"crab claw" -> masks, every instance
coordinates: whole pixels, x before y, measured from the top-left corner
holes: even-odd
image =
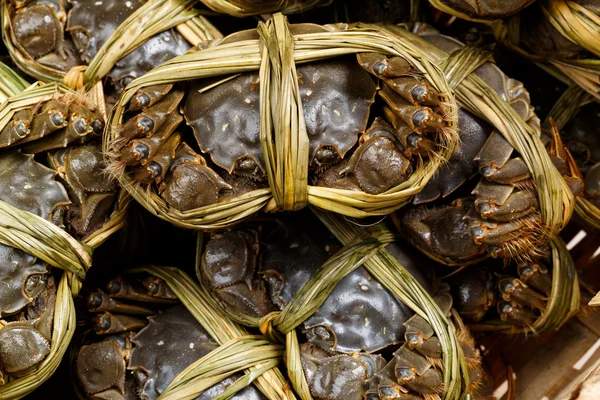
[[[143,136],[150,137],[159,129],[166,120],[168,116],[176,111],[179,104],[183,98],[185,92],[179,91],[172,91],[151,107],[145,110],[129,120],[123,125],[119,129],[117,136],[118,139],[123,139],[130,140],[137,137]]]
[[[357,53],[357,59],[360,66],[370,73],[379,78],[397,78],[407,74],[413,71],[413,67],[402,57],[396,56],[389,58],[383,54],[375,53]]]
[[[394,353],[395,361],[395,374],[399,383],[418,393],[425,394],[437,394],[441,392],[443,385],[443,378],[440,372],[431,365],[427,358],[411,350],[406,346],[402,346],[399,350]]]
[[[163,98],[168,93],[172,90],[174,84],[170,83],[172,84],[157,85],[144,88],[137,90],[129,104],[129,111],[136,111],[144,109],[151,107]]]
[[[370,194],[379,194],[397,185],[403,181],[410,175],[412,168],[410,161],[403,154],[403,146],[399,139],[393,134],[390,126],[377,117],[373,124],[361,138],[359,147],[353,154],[344,168],[340,171],[340,175],[345,175],[351,173],[355,175],[362,190]]]
[[[225,190],[233,190],[232,186],[226,182],[213,170],[207,166],[204,158],[197,154],[186,144],[182,143],[177,149],[169,173],[166,178],[159,186],[159,192],[167,202],[178,210],[185,211],[216,203],[220,193]]]

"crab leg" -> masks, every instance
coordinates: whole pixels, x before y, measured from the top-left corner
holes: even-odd
[[[125,300],[145,302],[164,303],[172,303],[173,300],[156,296],[150,295],[144,287],[138,284],[131,284],[123,279],[122,277],[118,277],[112,280],[106,285],[107,293],[112,297]]]
[[[437,99],[438,95],[437,92],[432,89],[427,82],[416,77],[412,76],[404,76],[399,78],[389,79],[384,79],[384,84],[388,86],[397,93],[412,104],[415,105],[425,105],[434,106],[438,104]]]
[[[142,281],[142,285],[148,290],[148,293],[154,297],[158,297],[164,299],[178,300],[178,298],[165,281],[157,277],[149,276]]]
[[[516,278],[503,278],[498,283],[498,288],[504,300],[509,301],[514,301],[521,305],[539,309],[541,310],[545,308],[546,302],[545,298],[526,286],[523,282]]]
[[[112,312],[136,315],[151,315],[157,313],[150,308],[135,304],[126,303],[116,300],[100,290],[88,295],[87,304],[89,312]]]
[[[414,68],[402,57],[394,56],[390,58],[380,53],[357,53],[357,60],[360,66],[370,73],[377,77],[382,79],[387,78],[397,78],[412,72]]]
[[[410,127],[406,123],[401,117],[388,106],[383,106],[383,110],[386,120],[390,122],[394,128],[394,133],[400,140],[403,146],[406,156],[410,158],[414,154],[425,156],[431,151],[435,150],[435,142],[418,134]]]
[[[440,372],[433,367],[426,357],[412,351],[406,346],[402,346],[399,350],[394,353],[395,361],[395,374],[398,381],[401,385],[405,386],[414,391],[424,394],[435,394],[441,391],[443,384],[443,378]]]
[[[64,103],[56,99],[52,99],[45,103],[42,107],[40,112],[34,115],[29,128],[30,132],[27,136],[15,142],[17,144],[23,144],[38,139],[67,126],[68,122],[69,107]]]
[[[176,112],[178,106],[183,98],[184,92],[180,91],[175,91],[169,93],[152,107],[147,109],[128,121],[119,128],[117,138],[123,138],[127,140],[142,136],[148,137],[153,135],[165,121],[168,115]]]
[[[66,147],[71,143],[77,140],[85,137],[92,133],[93,129],[91,125],[93,118],[91,111],[86,107],[75,104],[71,104],[69,107],[68,125],[63,129],[51,135],[46,136],[33,142],[28,144],[22,148],[24,153],[36,154],[40,152],[58,148],[62,148]]]
[[[0,133],[0,146],[5,147],[27,136],[30,132],[29,128],[33,117],[32,113],[30,109],[26,109],[16,112],[13,116],[10,122],[4,127]]]
[[[548,296],[550,296],[552,287],[552,280],[549,274],[547,269],[543,266],[539,264],[534,264],[528,263],[526,264],[520,264],[518,267],[518,272],[520,279],[527,284],[532,286],[546,294]]]
[[[181,141],[181,134],[177,132],[168,137],[168,138],[144,167],[140,167],[132,172],[132,178],[136,181],[142,183],[150,183],[154,181],[159,184],[164,178],[168,171],[172,161],[175,157],[175,152]]]
[[[175,131],[178,126],[182,121],[183,117],[177,113],[168,114],[165,121],[157,131],[151,137],[131,140],[121,151],[119,159],[127,165],[134,165],[140,163],[144,166],[149,162],[163,144]]]
[[[137,111],[142,109],[146,109],[151,107],[159,101],[168,93],[172,90],[174,84],[170,83],[172,84],[157,85],[145,88],[139,89],[135,94],[131,100],[129,106],[129,111]]]
[[[417,133],[430,132],[434,132],[444,124],[442,117],[434,112],[431,108],[412,104],[406,100],[386,85],[377,93],[384,100],[386,104],[399,114],[400,118],[405,121],[406,124]]]
[[[498,185],[482,179],[471,193],[476,195],[475,206],[477,210],[484,219],[491,219],[504,222],[513,221],[531,214],[538,210],[539,204],[536,192],[532,190],[528,190],[514,191],[513,186]]]
[[[138,330],[147,325],[147,321],[141,320],[125,315],[112,314],[108,312],[103,312],[105,313],[97,315],[92,324],[94,331],[98,334],[111,334],[124,332],[134,330]]]
[[[499,302],[497,308],[499,313],[502,320],[506,321],[518,326],[531,326],[537,318],[532,312],[522,307],[517,303],[513,301],[509,302]]]

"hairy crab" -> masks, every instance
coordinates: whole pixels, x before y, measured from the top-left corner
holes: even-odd
[[[538,198],[528,166],[506,139],[486,122],[462,110],[459,116],[459,130],[461,140],[458,151],[449,161],[447,165],[439,170],[421,192],[414,197],[413,203],[419,205],[403,211],[396,221],[403,235],[417,247],[437,260],[450,265],[456,265],[475,262],[487,257],[517,258],[526,261],[541,254],[540,248],[548,243],[549,237],[545,234],[539,208]],[[474,72],[501,95],[536,132],[540,132],[539,122],[530,103],[529,95],[521,83],[507,77],[495,64],[485,63]],[[576,193],[580,186],[570,155],[560,142],[555,142],[548,150],[554,164]],[[422,37],[449,53],[463,46],[459,41],[438,34],[425,32]],[[469,196],[457,198],[453,193],[459,193],[470,184],[473,177],[477,177],[478,181]],[[437,200],[448,196],[456,199],[450,204]],[[432,207],[423,204],[436,201]]]
[[[123,21],[143,5],[145,0],[120,1],[110,0],[97,1],[93,0],[37,0],[29,1],[7,0],[11,18],[11,28],[17,46],[38,63],[66,72],[76,65],[88,65],[98,51]],[[118,93],[132,80],[140,76],[169,59],[182,54],[191,47],[180,34],[174,31],[164,31],[153,36],[133,51],[118,61],[109,74],[110,81]]]
[[[90,325],[97,335],[88,335],[78,350],[73,363],[79,390],[89,397],[98,398],[156,399],[161,395],[173,379],[188,366],[213,350],[218,346],[187,309],[181,304],[163,281],[150,276],[140,280],[118,278],[109,281],[105,291],[97,290],[90,292],[86,299],[88,312],[94,313]],[[226,379],[204,391],[197,399],[209,400],[220,394],[235,381],[236,375]],[[237,400],[257,400],[265,398],[254,387],[250,386],[231,397]]]
[[[465,16],[470,19],[474,19],[491,20],[503,18],[516,14],[527,7],[536,0],[485,0],[479,1],[457,0],[437,0],[431,2],[436,8],[454,15],[456,12],[461,17]]]
[[[439,148],[448,122],[444,119],[440,96],[404,58],[372,53],[359,53],[355,56],[344,56],[298,65],[297,70],[300,97],[309,141],[308,180],[312,184],[373,194],[383,193],[407,180],[420,161]],[[267,184],[267,172],[260,135],[260,84],[258,72],[245,72],[231,77],[145,87],[133,94],[122,124],[116,127],[114,138],[109,146],[113,161],[111,167],[117,177],[126,171],[134,183],[147,187],[153,186],[166,202],[177,210],[186,211],[223,201]],[[224,39],[219,45],[257,37],[256,32],[242,32]],[[292,30],[321,32],[325,29],[314,25],[290,26]],[[179,108],[192,132],[181,124]],[[417,151],[417,142],[423,144]]]
[[[84,240],[102,227],[115,207],[118,187],[115,182],[102,174],[104,166],[99,143],[92,140],[98,134],[93,130],[103,126],[103,119],[75,97],[58,95],[53,98],[29,108],[18,110],[0,133],[4,146],[20,146],[0,154],[0,200],[20,209],[36,215],[60,227],[77,239]],[[1,244],[0,281],[4,283],[1,289],[0,317],[6,319],[6,325],[1,328],[2,346],[0,353],[0,367],[9,375],[17,376],[31,372],[49,354],[56,295],[56,287],[50,266],[29,253]],[[44,157],[48,160],[44,165],[40,162]],[[14,140],[16,134],[21,136],[18,140]]]
[[[450,278],[450,284],[457,311],[468,321],[474,323],[485,323],[485,321],[493,320],[496,315],[516,329],[532,327],[537,319],[544,313],[551,294],[552,286],[552,278],[547,267],[548,261],[541,259],[534,263],[511,264],[507,267],[502,263],[486,261],[458,273]]]
[[[600,207],[600,141],[597,134],[597,128],[600,123],[600,108],[595,102],[582,108],[564,127],[560,133],[562,138],[573,157],[579,169],[583,175],[584,183],[584,197],[592,202],[596,207]]]
[[[443,380],[440,368],[441,346],[430,325],[382,286],[362,265],[342,279],[324,302],[300,327],[306,341],[301,347],[303,369],[313,397],[323,399],[385,399],[393,395],[408,399],[435,398],[443,391]],[[341,246],[325,229],[315,230],[319,222],[309,215],[301,212],[282,219],[263,223],[259,228],[239,228],[222,233],[212,233],[203,250],[199,273],[202,282],[225,309],[231,309],[260,318],[273,309],[282,309],[289,303],[299,290]],[[397,258],[431,291],[435,290],[416,265],[432,264],[419,253],[405,251],[395,242],[386,247]],[[437,289],[436,300],[444,312],[448,313],[453,303],[445,285]],[[473,362],[473,379],[477,380],[477,356],[467,333],[463,345],[468,358]]]

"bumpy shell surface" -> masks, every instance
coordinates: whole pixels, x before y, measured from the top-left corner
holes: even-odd
[[[25,155],[19,152],[11,152],[0,155],[0,199],[18,208],[35,214],[45,219],[51,219],[52,213],[60,207],[70,204],[70,200],[64,187],[55,180],[56,172],[36,162],[32,155]]]
[[[489,123],[463,110],[459,110],[459,126],[460,140],[458,149],[445,166],[440,168],[425,187],[422,192],[415,196],[414,202],[417,204],[433,200],[441,196],[447,196],[455,190],[478,171],[474,159],[494,128]],[[476,69],[475,74],[482,79],[505,100],[510,103],[515,110],[535,131],[539,132],[540,122],[531,105],[529,94],[521,82],[507,77],[496,65],[488,62]],[[446,52],[451,53],[465,46],[457,40],[433,31],[418,32],[424,39]]]
[[[334,290],[322,305],[304,324],[309,340],[328,350],[345,352],[374,351],[402,341],[405,329],[402,324],[415,313],[389,293],[364,267],[359,267],[340,281]],[[269,236],[263,239],[264,251],[262,257],[261,268],[271,289],[273,300],[280,308],[288,303],[298,290],[339,247],[338,242],[328,234],[319,234],[313,229],[303,227],[318,226],[319,221],[306,221],[306,214],[303,221],[297,219],[289,223],[279,225]]]
[[[140,331],[133,340],[135,346],[132,352],[128,369],[136,371],[135,375],[140,386],[138,391],[143,399],[156,399],[177,375],[194,362],[218,347],[208,334],[182,304],[149,319],[149,325]],[[234,382],[236,377],[231,377],[210,388],[201,394],[197,399],[209,400],[221,393]],[[262,396],[253,386],[249,386],[231,398],[237,400],[262,400]]]
[[[110,0],[70,0],[73,5],[68,17],[67,30],[71,32],[73,40],[83,62],[88,64],[96,54],[101,47],[124,20],[145,3],[145,1],[135,0],[126,1]],[[140,76],[169,59],[184,53],[190,48],[189,44],[178,34],[171,31],[166,31],[152,37],[139,47],[117,62],[110,75],[113,81],[117,82],[127,77],[133,79]]]

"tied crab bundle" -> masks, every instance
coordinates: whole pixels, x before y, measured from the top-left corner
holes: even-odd
[[[0,314],[0,397],[10,399],[23,397],[47,380],[58,367],[75,330],[75,313],[73,297],[77,295],[91,263],[92,250],[124,225],[127,202],[125,192],[119,192],[116,182],[102,175],[104,167],[98,135],[105,122],[91,99],[57,84],[28,84],[2,64],[3,82],[0,109],[0,134],[4,151],[0,155],[2,190],[0,197],[0,242],[2,257],[0,272],[2,282]]]
[[[44,82],[61,81],[73,89],[85,87],[88,91],[98,82],[106,78],[107,94],[118,96],[123,88],[132,80],[173,57],[183,54],[190,48],[206,40],[222,37],[220,33],[201,14],[202,10],[192,8],[193,0],[137,0],[124,2],[111,0],[105,1],[83,0],[30,1],[8,0],[2,2],[3,39],[12,58],[21,70]]]
[[[271,343],[262,336],[251,334],[210,306],[197,284],[178,268],[147,266],[128,271],[109,280],[103,289],[89,287],[82,298],[81,321],[82,335],[72,342],[71,363],[75,390],[81,398],[199,399],[269,400],[291,400],[295,399],[277,366],[282,360],[283,346]]]
[[[573,192],[582,184],[570,153],[555,134],[547,151],[544,145],[539,122],[532,110],[527,93],[519,82],[509,79],[495,66],[480,58],[473,74],[461,74],[462,82],[456,86],[457,99],[462,107],[459,117],[461,144],[456,158],[449,161],[446,168],[439,170],[428,186],[412,200],[419,205],[408,207],[393,215],[395,224],[407,239],[429,257],[443,264],[462,268],[490,257],[500,258],[519,271],[519,281],[514,285],[503,285],[498,288],[505,302],[498,303],[498,312],[504,321],[501,328],[527,332],[558,328],[579,309],[579,287],[573,263],[558,235],[570,218],[574,205]],[[429,43],[431,57],[453,68],[461,66],[461,60],[472,60],[478,53],[432,30],[416,25],[414,30]],[[518,288],[531,284],[543,301],[535,306],[520,303]],[[456,192],[461,195],[459,187],[466,184],[473,175],[477,178],[472,193],[474,197],[461,197],[451,202],[443,198]],[[546,284],[536,286],[527,280],[537,278],[540,272],[550,271],[551,279],[547,273],[542,277]],[[514,317],[514,313],[526,307],[530,315],[525,319]],[[398,34],[404,34],[399,28],[391,27]],[[448,68],[454,74],[459,69]],[[448,62],[446,52],[452,53]],[[522,180],[530,184],[520,186]],[[435,205],[422,204],[433,201]],[[448,81],[459,83],[450,77]]]
[[[241,17],[278,12],[289,14],[303,12],[315,7],[327,6],[334,0],[200,0],[204,5],[217,12],[232,15],[230,16]]]
[[[286,364],[290,380],[298,395],[304,399],[354,400],[371,399],[458,399],[474,389],[480,377],[479,357],[469,334],[452,308],[452,301],[446,285],[435,286],[425,275],[433,263],[416,252],[407,252],[383,224],[364,230],[331,213],[316,212],[332,233],[306,210],[297,213],[240,225],[227,231],[214,232],[199,242],[197,274],[213,306],[242,324],[258,328],[273,341],[286,344]]]
[[[574,82],[587,92],[599,100],[600,98],[600,4],[597,0],[545,0],[536,2],[521,13],[510,18],[494,26],[495,34],[498,39],[515,52],[531,59],[541,66],[568,83]]]
[[[529,101],[529,95],[520,82],[508,78],[499,68],[488,62],[489,55],[468,47],[418,23],[413,29],[420,34],[416,39],[429,49],[428,54],[448,71],[448,80],[454,85],[461,110],[459,121],[461,143],[458,151],[445,167],[438,170],[427,186],[413,198],[414,205],[394,214],[397,225],[405,237],[417,247],[441,263],[453,266],[462,266],[490,257],[530,261],[544,254],[548,244],[568,222],[574,207],[574,198],[570,187],[577,188],[580,184],[576,169],[570,161],[570,155],[560,141],[555,141],[546,149],[542,140],[540,125]],[[396,27],[390,27],[396,34],[405,35],[405,31]],[[469,188],[472,196],[459,197]]]
[[[298,210],[307,204],[352,217],[385,215],[402,206],[423,187],[434,172],[454,151],[457,145],[456,118],[457,109],[450,91],[438,68],[427,62],[419,47],[397,38],[374,26],[361,30],[326,27],[311,24],[289,25],[283,15],[277,13],[269,22],[260,24],[257,30],[241,32],[208,44],[205,49],[170,60],[129,85],[112,111],[105,134],[104,147],[110,158],[109,168],[135,199],[154,214],[182,227],[212,229],[230,225],[261,210]]]

